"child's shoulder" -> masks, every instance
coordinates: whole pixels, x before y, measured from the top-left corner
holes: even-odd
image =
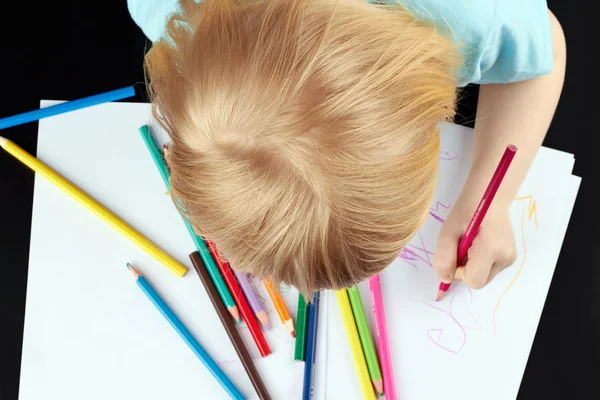
[[[470,83],[501,83],[518,81],[549,73],[553,66],[552,43],[549,14],[546,0],[399,0],[403,4],[419,18],[433,22],[440,30],[452,36],[461,49],[464,59],[459,78],[461,86]],[[388,0],[389,4],[397,0]]]
[[[161,38],[165,31],[167,17],[178,10],[179,0],[127,0],[127,4],[129,12],[133,20],[142,30],[147,37],[153,42],[157,41]]]
[[[553,60],[550,21],[546,0],[378,0],[373,3],[403,4],[420,19],[430,21],[437,26],[440,31],[451,35],[459,46],[463,56],[463,64],[459,72],[458,80],[461,87],[469,83],[503,83],[524,80],[548,73],[552,70]],[[129,10],[133,19],[151,41],[157,41],[164,34],[166,22],[169,15],[178,10],[179,0],[127,0]]]

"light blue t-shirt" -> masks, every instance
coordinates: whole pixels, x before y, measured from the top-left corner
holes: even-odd
[[[399,0],[420,19],[431,21],[443,32],[448,32],[459,45],[463,55],[463,64],[458,74],[459,87],[471,83],[483,84],[490,83],[507,83],[525,80],[551,72],[553,65],[553,50],[549,15],[546,0]],[[151,41],[157,41],[164,34],[166,22],[169,15],[178,9],[178,0],[128,0],[128,7],[133,19]],[[395,0],[387,0],[389,4]]]

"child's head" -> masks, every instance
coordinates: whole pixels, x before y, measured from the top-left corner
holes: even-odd
[[[434,191],[438,162],[439,135],[437,124],[454,114],[457,55],[449,40],[399,6],[383,7],[370,4],[363,0],[206,0],[200,4],[182,0],[183,13],[169,19],[168,38],[155,44],[146,59],[154,97],[155,114],[172,139],[169,158],[173,194],[183,200],[186,216],[198,232],[216,243],[222,255],[238,270],[292,284],[305,293],[319,289],[348,287],[378,272],[391,263],[424,222]]]

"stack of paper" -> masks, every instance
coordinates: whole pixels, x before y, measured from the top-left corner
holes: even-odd
[[[21,400],[54,399],[226,399],[226,394],[132,281],[124,265],[128,261],[137,266],[249,399],[257,396],[187,256],[195,249],[137,130],[148,123],[159,136],[165,136],[152,121],[149,104],[105,104],[40,121],[38,157],[191,269],[184,278],[179,278],[44,179],[36,175],[20,393]],[[492,283],[477,292],[455,283],[443,301],[434,302],[438,279],[432,265],[438,231],[458,195],[470,167],[472,132],[468,129],[444,123],[438,188],[426,224],[398,259],[381,274],[399,399],[412,400],[446,398],[505,400],[516,397],[581,179],[571,176],[574,156],[542,147],[511,209],[519,257],[514,266],[501,273]],[[361,399],[361,394],[336,302],[324,294],[320,313],[315,399]],[[274,354],[262,359],[243,324],[239,330],[273,399],[301,399],[303,364],[293,361],[293,341],[279,321],[264,288],[259,284],[274,330],[265,334]],[[291,314],[296,313],[297,291],[281,288]],[[367,285],[362,285],[364,307],[371,308]]]
[[[572,175],[573,155],[544,148],[540,150],[511,209],[511,215],[519,257],[512,267],[500,273],[491,283],[481,290],[472,290],[461,284],[454,284],[442,302],[434,302],[439,281],[433,266],[433,255],[441,225],[458,196],[469,171],[473,132],[469,129],[445,123],[442,127],[441,166],[437,189],[427,222],[398,259],[381,274],[381,280],[399,399],[410,400],[452,399],[471,400],[508,400],[516,398],[581,179]],[[330,313],[326,399],[358,399],[362,398],[347,341],[338,339],[345,336],[336,302],[329,301]],[[365,307],[370,307],[368,285],[364,282],[361,286]]]
[[[141,271],[247,398],[258,398],[188,257],[195,249],[138,131],[139,126],[150,124],[156,133],[159,129],[152,121],[149,105],[118,103],[98,106],[42,120],[39,127],[38,157],[93,197],[190,269],[184,279],[178,277],[43,178],[36,175],[20,390],[20,400],[193,399],[226,399],[228,396],[135,284],[125,266],[129,261]],[[244,324],[239,327],[244,340],[273,399],[301,399],[303,364],[293,360],[294,341],[283,327],[262,285],[258,284],[259,295],[264,298],[273,331],[264,333],[274,354],[262,359]],[[319,324],[318,369],[326,366],[325,350],[327,335],[327,299],[323,299]],[[297,298],[296,290],[281,288],[291,314],[295,317]],[[317,376],[315,392],[318,398],[325,398],[323,375]],[[42,102],[43,107],[56,102]]]

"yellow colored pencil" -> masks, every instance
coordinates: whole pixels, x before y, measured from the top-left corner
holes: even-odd
[[[362,391],[364,400],[375,400],[376,398],[370,377],[365,357],[359,337],[357,328],[349,300],[347,292],[344,288],[335,292],[350,347],[359,381]]]
[[[56,172],[18,146],[10,140],[0,137],[0,146],[18,160],[34,171],[38,173],[85,207],[97,216],[156,259],[180,277],[182,277],[187,272],[187,268],[182,265],[151,242],[111,212]]]

